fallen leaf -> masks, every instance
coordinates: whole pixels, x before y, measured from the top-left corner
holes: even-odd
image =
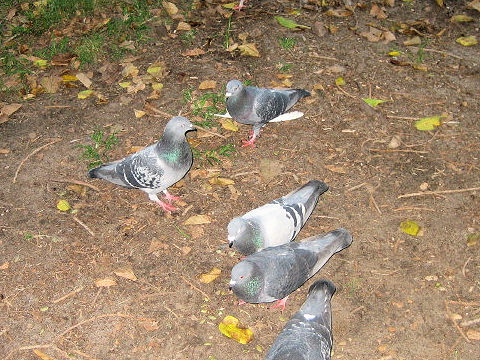
[[[216,87],[216,81],[214,80],[205,80],[200,83],[199,88],[201,90],[211,89],[215,89]]]
[[[134,109],[134,113],[136,118],[140,118],[144,116],[146,113],[145,111]]]
[[[416,130],[425,131],[434,130],[436,127],[441,125],[441,120],[444,116],[433,116],[431,117],[427,117],[417,120],[414,124],[414,126],[418,129]]]
[[[345,9],[330,9],[323,13],[327,16],[340,17],[345,17],[353,15],[353,13],[351,10]]]
[[[6,262],[1,265],[0,266],[0,270],[7,270],[9,267],[9,262]]]
[[[242,344],[246,344],[250,342],[253,338],[253,333],[250,329],[243,327],[238,319],[234,317],[229,315],[224,318],[220,323],[218,327],[220,332],[224,335],[228,337],[233,339]]]
[[[406,220],[406,221],[401,222],[400,226],[400,230],[405,233],[410,235],[417,236],[420,230],[420,226],[414,221],[410,220]]]
[[[435,0],[438,6],[439,5],[440,7],[444,7],[444,1],[442,0]]]
[[[65,212],[71,209],[71,206],[67,200],[59,200],[56,206],[58,210]]]
[[[469,234],[467,237],[467,246],[470,247],[476,246],[477,244],[480,240],[480,232],[476,232],[478,233]]]
[[[455,23],[470,22],[474,21],[475,20],[471,17],[467,15],[459,14],[460,15],[455,15],[450,18],[450,21]]]
[[[55,359],[46,354],[41,351],[37,349],[34,349],[33,351],[35,355],[37,355],[40,359],[45,360],[55,360]]]
[[[194,215],[188,218],[184,223],[186,225],[198,225],[207,224],[211,223],[211,219],[208,215],[200,214],[198,215]]]
[[[77,72],[76,77],[86,88],[90,88],[92,82],[88,76],[86,74],[82,73],[78,73]]]
[[[38,60],[34,60],[33,63],[36,66],[42,68],[46,68],[46,67],[48,64],[48,60],[40,59],[36,59]]]
[[[5,115],[8,116],[12,115],[15,112],[22,107],[22,104],[16,103],[11,103],[13,104],[8,104],[3,106],[0,113]]]
[[[421,44],[421,40],[419,36],[415,36],[403,42],[404,45],[407,46],[412,46],[419,45]]]
[[[154,77],[157,80],[159,80],[165,76],[166,74],[167,73],[165,64],[162,62],[158,63],[155,63],[151,65],[147,68],[147,73]]]
[[[338,86],[342,86],[345,85],[345,81],[343,77],[339,77],[335,80],[335,84]]]
[[[344,168],[344,167],[341,166],[329,165],[325,165],[324,167],[329,170],[335,173],[344,174],[348,173],[347,172]]]
[[[229,178],[218,177],[214,177],[209,180],[209,181],[210,184],[215,185],[226,186],[235,184],[234,180],[228,179]]]
[[[203,283],[210,283],[220,276],[222,270],[216,267],[213,267],[208,273],[202,274],[198,277],[199,281]]]
[[[42,77],[39,81],[39,83],[42,87],[45,92],[45,93],[52,94],[57,93],[59,89],[62,79],[56,76],[45,76],[47,77]]]
[[[158,91],[162,89],[163,89],[164,86],[163,83],[159,83],[155,82],[156,83],[152,83],[152,86],[151,84],[153,90]]]
[[[67,74],[62,76],[62,80],[65,82],[73,82],[78,81],[77,77],[74,75],[69,75]]]
[[[177,14],[178,13],[178,9],[176,5],[174,3],[166,1],[163,1],[162,4],[163,7],[169,16],[172,17],[172,16]]]
[[[134,77],[138,76],[139,70],[136,66],[131,63],[127,63],[123,69],[121,73],[123,77]]]
[[[190,31],[192,29],[191,25],[183,21],[180,21],[177,26],[177,31]]]
[[[374,108],[375,107],[382,103],[386,102],[386,100],[375,99],[369,98],[362,98],[362,100],[370,106]]]
[[[467,6],[480,12],[480,0],[474,0],[467,4]]]
[[[149,254],[155,252],[159,250],[165,250],[169,249],[170,246],[167,244],[158,240],[152,240],[148,250],[147,249],[147,254]]]
[[[197,56],[205,54],[205,51],[199,48],[195,48],[195,49],[188,50],[182,53],[181,55],[184,56],[188,56],[190,57]]]
[[[243,44],[238,46],[239,51],[240,49],[241,55],[257,57],[260,57],[260,54],[254,43],[245,43]]]
[[[10,149],[0,148],[0,154],[8,154],[12,151]]]
[[[480,331],[473,329],[468,329],[466,332],[466,336],[471,340],[480,340]]]
[[[123,88],[128,88],[131,84],[131,82],[129,81],[125,81],[127,82],[121,82],[120,81],[119,86]]]
[[[398,51],[392,51],[387,54],[390,56],[400,56],[402,53]]]
[[[134,281],[138,280],[133,271],[130,267],[122,267],[124,268],[120,268],[114,271],[114,274],[120,277],[121,277]]]
[[[436,281],[438,280],[438,276],[434,275],[428,275],[423,278],[427,281]]]
[[[300,28],[307,29],[311,29],[311,27],[303,25],[301,25],[290,19],[280,16],[274,16],[275,20],[282,26],[291,29]]]
[[[383,31],[376,28],[372,26],[370,26],[368,32],[361,32],[360,35],[364,37],[370,42],[379,42],[383,34]]]
[[[456,39],[456,42],[464,46],[472,46],[478,44],[478,42],[475,36],[467,36],[465,37],[460,37]]]
[[[83,90],[85,91],[80,91],[77,96],[79,100],[80,99],[86,99],[95,94],[95,91],[93,90]]]
[[[387,148],[391,149],[395,149],[399,147],[401,143],[401,137],[398,135],[394,135],[387,146]]]
[[[277,160],[273,159],[270,159],[264,158],[260,160],[259,168],[260,176],[262,177],[263,181],[267,183],[274,179],[276,177],[282,174],[283,168],[283,163]]]
[[[222,127],[223,128],[227,130],[233,131],[235,132],[239,130],[238,126],[237,125],[232,119],[225,118],[221,118],[217,121],[219,121]]]
[[[154,331],[159,329],[158,322],[152,319],[146,319],[144,320],[139,322],[141,326],[143,326],[145,330],[150,331]]]
[[[67,190],[71,191],[80,196],[82,196],[82,197],[86,195],[87,189],[85,186],[74,184],[72,184],[67,186]]]
[[[105,287],[116,286],[117,284],[117,282],[112,278],[107,278],[109,277],[103,279],[99,279],[95,281],[95,285],[98,287]]]
[[[379,19],[386,19],[387,17],[386,13],[384,8],[380,8],[378,5],[374,4],[373,4],[371,9],[370,11],[370,15]]]

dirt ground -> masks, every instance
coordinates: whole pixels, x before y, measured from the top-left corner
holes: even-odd
[[[388,17],[382,20],[370,15],[371,5],[356,9],[354,16],[334,17],[308,2],[294,21],[311,26],[317,21],[334,30],[321,35],[312,30],[292,31],[276,24],[273,15],[288,16],[288,8],[301,6],[295,2],[250,2],[242,12],[233,14],[231,32],[234,40],[244,31],[260,52],[261,57],[241,56],[222,47],[227,19],[214,11],[203,24],[201,10],[190,20],[197,32],[194,41],[188,44],[168,36],[164,27],[154,27],[155,41],[140,51],[133,63],[142,71],[157,60],[165,61],[169,72],[159,99],[147,99],[149,91],[128,94],[119,87],[121,65],[100,63],[93,70],[93,87],[107,98],[106,103],[77,99],[79,89],[63,88],[55,95],[41,95],[25,104],[0,127],[1,147],[11,151],[1,155],[0,222],[0,353],[3,359],[38,359],[35,349],[55,359],[263,359],[280,329],[303,302],[311,282],[326,277],[338,287],[333,299],[333,359],[480,359],[480,245],[474,236],[480,232],[480,115],[480,45],[465,47],[455,42],[459,36],[479,35],[479,12],[465,8],[466,1],[448,1],[442,9],[433,1],[400,2],[385,8]],[[301,120],[266,125],[254,149],[239,146],[251,128],[241,125],[237,133],[219,127],[210,130],[224,137],[199,132],[188,135],[199,149],[206,150],[234,143],[236,154],[213,165],[201,157],[194,160],[195,177],[189,175],[171,192],[182,197],[180,211],[168,217],[140,191],[126,190],[102,181],[86,179],[86,163],[76,145],[91,143],[89,136],[95,127],[118,131],[119,142],[110,157],[121,158],[134,146],[147,146],[160,135],[169,117],[151,111],[137,120],[133,109],[146,109],[145,102],[169,115],[181,113],[195,121],[190,105],[183,101],[182,90],[197,89],[202,80],[216,80],[218,92],[229,79],[251,80],[255,85],[268,87],[278,80],[278,63],[289,63],[292,86],[315,92],[294,108],[306,113]],[[281,196],[311,179],[323,180],[330,185],[297,240],[342,227],[351,231],[355,240],[349,248],[334,256],[318,274],[290,296],[285,312],[270,308],[271,304],[237,306],[238,301],[228,288],[231,267],[242,257],[227,247],[226,226],[231,218]],[[220,334],[218,324],[227,315],[233,315],[254,332],[254,340],[245,346]],[[388,29],[399,24],[409,25],[391,42],[369,41],[360,33],[369,31],[369,23]],[[416,118],[445,114],[442,125],[431,131],[419,131],[413,126]],[[406,220],[414,220],[423,228],[419,237],[400,232],[399,224]],[[216,174],[235,181],[234,188],[210,184],[206,174]],[[402,43],[416,34],[429,41],[421,52]],[[201,283],[197,277],[214,267],[221,269],[221,275],[210,284]],[[213,222],[202,225],[184,225],[185,220],[196,214],[208,215]],[[58,199],[65,199],[78,211],[73,214],[56,209]],[[469,14],[475,21],[459,24],[448,21],[454,14]],[[278,41],[284,36],[297,39],[294,49],[284,49]],[[197,57],[181,56],[186,50],[201,47],[206,53]],[[137,276],[135,281],[114,274],[127,267]],[[372,109],[361,98],[389,100]],[[395,49],[404,53],[396,63],[387,54]],[[114,279],[114,286],[98,287],[97,280]],[[103,65],[111,66],[108,80],[97,69]],[[72,186],[72,181],[83,181],[98,188]],[[437,193],[403,197],[398,196],[428,191]],[[338,76],[346,79],[343,87],[334,84]]]

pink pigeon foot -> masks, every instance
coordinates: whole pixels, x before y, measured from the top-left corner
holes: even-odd
[[[280,300],[277,300],[276,304],[272,305],[271,308],[280,308],[281,312],[283,312],[284,311],[286,306],[286,302],[288,298],[288,296]]]
[[[239,300],[238,306],[241,306],[247,304],[245,301],[241,300],[240,302]]]
[[[254,132],[252,131],[251,130],[249,140],[242,140],[242,147],[246,147],[251,146],[253,148],[255,148],[255,143],[256,136]]]
[[[161,206],[164,211],[170,213],[171,211],[175,211],[178,210],[178,209],[174,207],[174,206],[168,203],[163,202],[159,200],[156,203]]]
[[[243,4],[248,0],[241,0],[239,4],[240,5],[238,5],[232,8],[235,10],[241,10],[241,9],[246,7]]]
[[[165,191],[164,194],[165,194],[165,198],[168,202],[170,204],[174,201],[176,201],[180,199],[180,197],[176,196],[175,196],[171,194],[167,191]]]

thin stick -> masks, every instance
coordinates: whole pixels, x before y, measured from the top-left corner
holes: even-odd
[[[346,95],[350,97],[355,99],[356,97],[350,94],[344,90],[338,85],[336,85],[337,88]]]
[[[464,321],[460,323],[460,326],[465,327],[471,326],[480,323],[480,318],[475,318],[477,319],[467,320],[469,321]]]
[[[259,171],[257,170],[252,170],[254,171],[242,172],[232,175],[232,177],[237,177],[245,175],[249,175],[259,173]]]
[[[118,313],[112,313],[110,314],[106,314],[95,316],[89,319],[80,322],[68,328],[56,337],[57,339],[62,337],[69,332],[74,329],[87,323],[103,318],[112,317],[133,318],[134,318],[134,316],[126,314]]]
[[[348,192],[356,190],[362,187],[367,185],[366,181],[365,183],[364,181],[363,183],[356,185],[346,190],[346,192]]]
[[[201,293],[203,295],[209,300],[210,300],[210,297],[203,291],[194,285],[188,280],[183,276],[181,274],[181,278],[189,285],[194,289]]]
[[[393,210],[394,212],[401,211],[417,210],[432,211],[436,211],[435,209],[429,208],[416,207],[410,206],[403,206],[405,207],[400,207]]]
[[[323,218],[330,219],[339,220],[341,219],[337,217],[327,216],[316,215],[315,218]]]
[[[174,116],[168,113],[158,109],[154,107],[148,103],[145,103],[145,108],[146,108],[153,111],[154,112],[165,116],[169,118],[171,118]]]
[[[426,154],[430,152],[426,151],[415,150],[405,149],[378,149],[370,148],[367,150],[374,152],[391,152],[391,153],[395,152],[414,153]]]
[[[432,195],[448,194],[453,193],[458,193],[476,191],[480,190],[480,187],[471,187],[473,188],[459,189],[446,190],[438,191],[428,191],[415,193],[405,194],[399,196],[396,198],[405,198],[421,196]]]
[[[80,225],[93,237],[95,237],[95,233],[84,223],[75,216],[73,216],[73,220],[77,222]]]
[[[437,53],[444,55],[449,56],[454,58],[463,60],[463,58],[459,56],[443,51],[434,49],[426,48],[422,48],[423,51]],[[420,50],[420,48],[416,47],[411,47],[409,48]]]
[[[228,138],[222,135],[206,129],[198,126],[195,126],[196,129],[200,130],[212,135],[220,137],[224,139],[226,139]]]
[[[67,179],[52,179],[49,181],[64,183],[70,183],[78,185],[81,185],[92,189],[96,191],[100,192],[100,189],[97,187],[86,182],[80,181],[81,180]]]
[[[418,120],[421,118],[414,117],[400,116],[390,115],[385,116],[388,118],[396,119],[413,120]]]
[[[43,107],[47,108],[69,108],[72,106],[66,105],[48,105]]]
[[[12,350],[4,359],[4,360],[8,360],[15,352],[26,350],[30,350],[44,348],[49,348],[53,347],[53,344],[41,344],[37,345],[33,345],[25,346]]]
[[[71,296],[72,296],[78,293],[83,290],[83,286],[78,287],[80,288],[74,289],[74,290],[59,298],[52,301],[55,304],[64,300]]]
[[[165,305],[164,304],[164,308],[175,316],[175,318],[179,318],[179,316],[171,309]]]
[[[12,182],[15,183],[16,183],[17,177],[20,170],[23,165],[29,158],[43,149],[49,146],[62,140],[63,139],[55,139],[55,140],[50,142],[46,144],[41,146],[33,151],[24,158],[20,163],[17,168]]]
[[[364,309],[366,307],[362,305],[363,306],[360,306],[350,312],[350,314],[353,314],[359,311]]]
[[[469,257],[464,264],[462,268],[462,273],[465,278],[466,276],[466,267],[468,263],[472,258],[473,257]]]
[[[448,302],[446,301],[444,301],[444,303],[447,313],[448,316],[454,325],[455,327],[466,341],[469,343],[471,342],[469,338],[468,338],[452,316],[452,314],[449,309],[448,306]]]

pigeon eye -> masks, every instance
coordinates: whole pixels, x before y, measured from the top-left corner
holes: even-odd
[[[243,279],[244,277],[245,276],[240,276],[240,279]]]

